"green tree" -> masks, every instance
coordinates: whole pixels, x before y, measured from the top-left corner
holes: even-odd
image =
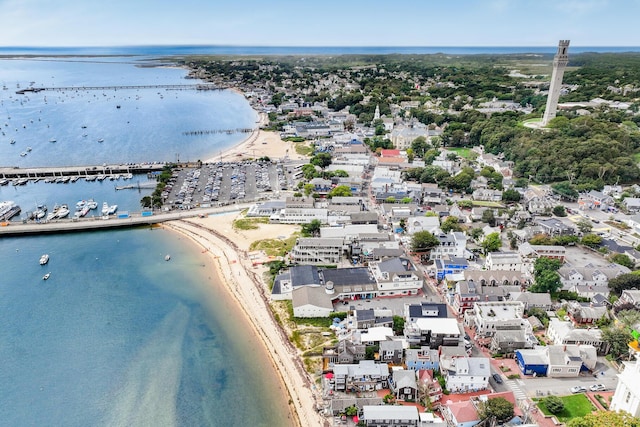
[[[609,289],[614,293],[619,296],[620,296],[623,290],[634,289],[632,288],[640,289],[640,275],[632,273],[626,273],[609,280],[608,285]]]
[[[327,167],[331,164],[332,160],[331,154],[327,153],[318,153],[310,159],[310,163],[313,165],[320,167],[321,169],[325,169]]]
[[[530,287],[530,291],[534,293],[546,293],[544,292],[554,293],[563,286],[559,275],[557,271],[546,270],[535,276],[535,283]]]
[[[406,151],[407,159],[408,163],[413,163],[415,156],[414,150],[411,148],[407,148]]]
[[[423,158],[426,151],[428,150],[429,146],[427,142],[425,137],[421,136],[420,136],[413,140],[411,144],[411,148],[416,156],[420,158]]]
[[[501,248],[502,244],[499,232],[494,232],[487,235],[480,245],[483,249],[484,253],[486,254],[490,252],[494,252]]]
[[[469,231],[469,235],[474,241],[478,241],[479,239],[483,234],[483,230],[480,228],[474,228]]]
[[[405,318],[402,316],[393,315],[393,330],[396,335],[400,336],[404,334]]]
[[[302,225],[302,235],[308,237],[312,237],[318,235],[319,235],[321,224],[320,220],[316,219],[315,219],[307,223]]]
[[[610,256],[609,259],[612,262],[617,264],[622,265],[630,269],[632,269],[635,267],[635,263],[630,259],[628,255],[624,254],[620,254],[618,253]]]
[[[351,196],[352,194],[350,187],[346,185],[339,185],[330,190],[330,191],[327,196],[327,197],[331,198],[336,197],[344,197]]]
[[[508,203],[511,202],[519,202],[521,198],[521,194],[516,190],[510,189],[508,189],[504,191],[502,196],[502,200]]]
[[[628,344],[633,338],[630,332],[626,327],[611,327],[602,329],[602,340],[610,344],[609,354],[615,359],[619,359],[623,356],[627,356],[629,351]]]
[[[500,424],[504,423],[514,418],[514,405],[506,399],[501,397],[490,398],[485,402],[480,402],[478,414],[479,414],[481,420],[486,420],[491,419]]]
[[[488,223],[491,227],[495,227],[496,221],[493,210],[491,209],[485,209],[482,214],[482,218],[481,216],[482,221]]]
[[[350,417],[354,416],[358,414],[358,408],[354,405],[350,406],[345,409],[345,415]]]
[[[544,271],[550,270],[551,271],[558,271],[562,265],[561,261],[557,259],[552,259],[544,257],[539,257],[534,262],[534,269],[533,271],[535,276],[539,274]]]
[[[545,406],[549,411],[549,412],[553,414],[557,414],[563,411],[565,407],[563,400],[556,396],[548,396],[542,400]]]
[[[593,228],[593,226],[591,222],[583,218],[576,223],[576,227],[578,228],[581,233],[585,234],[590,233]]]
[[[601,243],[603,238],[595,234],[590,233],[583,236],[581,240],[581,244],[582,244],[589,247],[594,249],[598,247]]]
[[[585,415],[584,417],[573,418],[567,422],[567,427],[604,427],[602,426],[611,427],[640,427],[640,419],[636,418],[625,412],[598,411],[593,413]]]
[[[318,176],[319,176],[315,166],[312,164],[306,164],[302,166],[301,170],[305,179],[310,180]]]
[[[617,320],[624,325],[630,328],[632,328],[640,322],[640,311],[633,309],[629,309],[627,310],[623,310],[619,311],[616,315]]]
[[[420,231],[413,234],[411,242],[411,248],[413,252],[430,252],[432,249],[440,244],[439,240],[431,233],[428,231]]]
[[[314,184],[308,183],[303,186],[305,196],[310,196],[313,192],[315,188]]]
[[[454,231],[458,232],[462,231],[462,227],[460,225],[457,217],[453,216],[448,216],[442,223],[440,227],[441,231],[445,233],[449,233],[449,231]]]
[[[566,217],[567,215],[565,207],[561,205],[556,205],[553,209],[553,213],[555,216],[562,217]]]
[[[141,200],[140,202],[142,207],[147,208],[153,207],[152,206],[152,197],[150,196],[144,196]]]

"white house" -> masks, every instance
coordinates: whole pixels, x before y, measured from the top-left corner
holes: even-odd
[[[640,417],[640,362],[636,360],[632,362],[624,362],[624,370],[618,375],[618,383],[611,402],[611,410],[616,411],[624,411],[635,417]]]
[[[489,270],[495,270],[514,271],[523,272],[524,265],[519,254],[515,252],[491,252],[486,256],[485,268]]]
[[[607,286],[609,280],[623,274],[630,273],[631,270],[619,264],[611,264],[603,267],[595,267],[591,266],[585,267],[579,267],[563,266],[558,271],[564,290],[569,290],[579,285],[590,286]]]
[[[370,269],[378,285],[379,295],[383,296],[400,295],[415,295],[423,286],[423,279],[409,258],[399,257],[377,262],[370,264]]]
[[[306,318],[323,317],[329,316],[333,311],[333,307],[330,296],[327,295],[325,287],[321,286],[301,286],[303,287],[294,288],[292,292],[293,311],[294,317]]]
[[[438,216],[413,216],[406,219],[406,230],[409,235],[412,235],[417,232],[423,231],[427,231],[433,234],[439,233],[440,220]]]
[[[473,309],[474,315],[473,320],[476,327],[476,333],[480,336],[493,336],[497,330],[526,330],[529,324],[523,319],[524,309],[524,303],[517,301],[499,301],[497,302],[476,302]]]
[[[430,260],[442,259],[445,256],[457,258],[468,258],[466,249],[467,237],[463,232],[451,232],[447,234],[441,233],[434,236],[440,241],[439,246],[433,248],[430,253]]]
[[[447,390],[453,393],[459,393],[472,392],[486,389],[488,386],[489,378],[491,374],[490,367],[490,359],[482,357],[443,357],[440,361],[440,368],[445,378]]]

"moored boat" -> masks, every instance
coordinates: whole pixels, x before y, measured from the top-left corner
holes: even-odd
[[[39,261],[40,265],[46,265],[49,261],[49,255],[47,254],[43,254],[40,259]]]
[[[108,215],[109,210],[109,206],[107,202],[103,202],[102,206],[102,210],[101,211],[102,215]]]
[[[66,217],[69,215],[70,211],[67,205],[66,204],[62,204],[64,205],[61,205],[57,212],[56,217],[61,219]]]
[[[21,207],[12,201],[4,201],[0,203],[0,221],[6,221],[10,219],[21,212]]]
[[[48,273],[47,273],[43,276],[43,280],[48,280],[51,274],[49,271]]]

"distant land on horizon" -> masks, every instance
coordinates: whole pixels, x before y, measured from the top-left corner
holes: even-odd
[[[131,45],[124,46],[0,46],[0,55],[157,55],[303,55],[378,54],[445,54],[462,55],[485,54],[555,54],[558,45],[546,46],[266,46],[232,45]],[[640,46],[576,46],[570,45],[569,54],[588,53],[617,53],[640,52]]]

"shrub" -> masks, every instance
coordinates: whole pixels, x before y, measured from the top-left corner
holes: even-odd
[[[549,411],[549,412],[553,414],[557,414],[563,411],[564,409],[564,403],[559,397],[555,396],[550,396],[543,399],[544,404]]]

